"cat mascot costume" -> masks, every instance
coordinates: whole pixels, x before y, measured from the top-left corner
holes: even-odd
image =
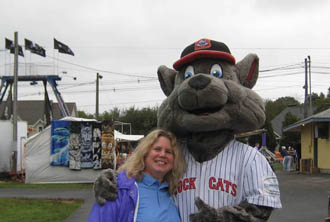
[[[172,69],[161,65],[158,70],[158,76],[161,88],[167,97],[160,106],[158,113],[158,127],[170,130],[175,133],[183,151],[187,164],[186,173],[179,183],[175,200],[179,210],[182,221],[200,222],[249,221],[267,221],[273,209],[281,207],[279,187],[277,178],[264,156],[255,149],[234,139],[235,134],[255,130],[263,126],[265,119],[265,112],[262,99],[251,89],[257,81],[259,69],[259,60],[256,54],[249,54],[237,64],[228,47],[223,43],[207,39],[202,39],[184,48],[179,60],[175,62]],[[114,171],[105,170],[97,179],[94,185],[95,197],[99,204],[104,204],[106,199],[113,200],[116,196],[116,181]]]

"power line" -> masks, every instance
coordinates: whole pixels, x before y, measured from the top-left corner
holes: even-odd
[[[300,74],[305,74],[302,72],[291,72],[293,73],[278,74],[263,76],[259,76],[259,78],[262,78],[260,79],[265,78],[277,77],[288,76]]]
[[[261,70],[258,72],[267,72],[281,70],[285,70],[292,69],[301,68],[305,67],[301,64],[303,63],[297,63],[295,64],[294,64],[283,66],[278,67],[274,68],[264,69],[266,70]]]
[[[105,104],[100,104],[100,106],[118,105],[124,105],[129,104],[142,103],[157,102],[161,102],[164,100],[146,100],[142,101],[138,101],[130,102],[121,103]],[[79,107],[93,107],[96,105],[94,104],[92,105],[79,105]]]
[[[61,62],[65,63],[79,67],[94,71],[95,72],[99,72],[112,74],[117,75],[122,75],[120,76],[124,75],[132,77],[147,78],[154,78],[154,77],[139,75],[130,74],[126,73],[116,72],[112,71],[104,70],[93,68],[86,66],[81,65],[69,62],[61,59],[55,58],[51,56],[47,56],[55,60],[61,61]]]
[[[330,74],[329,72],[325,72],[313,71],[313,74]]]

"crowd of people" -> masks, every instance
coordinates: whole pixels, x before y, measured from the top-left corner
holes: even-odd
[[[282,146],[280,152],[283,159],[282,163],[283,171],[288,171],[299,170],[300,168],[300,160],[301,156],[299,146],[298,144],[296,149],[290,146],[287,148],[286,146]],[[296,163],[296,169],[293,169],[293,164]]]
[[[283,158],[282,162],[282,167],[283,171],[291,171],[296,170],[299,171],[300,167],[301,150],[300,145],[299,143],[296,147],[297,148],[294,148],[290,146],[286,147],[287,146],[281,146],[280,151],[280,153]],[[258,143],[255,143],[254,148],[259,151],[260,151],[260,143],[256,142]],[[294,163],[295,165],[295,170],[294,168]]]

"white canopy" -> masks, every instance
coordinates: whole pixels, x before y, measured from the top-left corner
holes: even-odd
[[[115,130],[115,139],[119,139],[125,141],[137,141],[144,137],[144,135],[129,135],[123,134]]]

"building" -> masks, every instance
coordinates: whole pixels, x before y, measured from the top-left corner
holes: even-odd
[[[330,123],[330,108],[324,111],[301,120],[284,128],[283,132],[291,131],[300,132],[301,136],[301,171],[306,172],[319,172],[330,173],[330,137],[329,133],[330,133],[329,127]]]
[[[271,120],[271,124],[274,132],[276,136],[280,138],[282,137],[283,129],[283,123],[287,114],[290,113],[300,119],[303,119],[304,117],[304,107],[302,106],[289,106],[284,109],[275,117]],[[309,108],[307,111],[307,114],[308,116],[313,115],[310,112]]]
[[[23,100],[17,102],[18,119],[22,120],[27,121],[28,127],[28,137],[37,133],[43,130],[47,125],[45,110],[45,101],[41,100]],[[51,106],[50,114],[51,120],[57,120],[62,118],[62,117],[58,103],[50,101],[50,108]],[[70,116],[75,117],[77,116],[77,108],[75,103],[66,103],[69,111]],[[5,105],[3,102],[0,106],[0,110],[4,109]]]

